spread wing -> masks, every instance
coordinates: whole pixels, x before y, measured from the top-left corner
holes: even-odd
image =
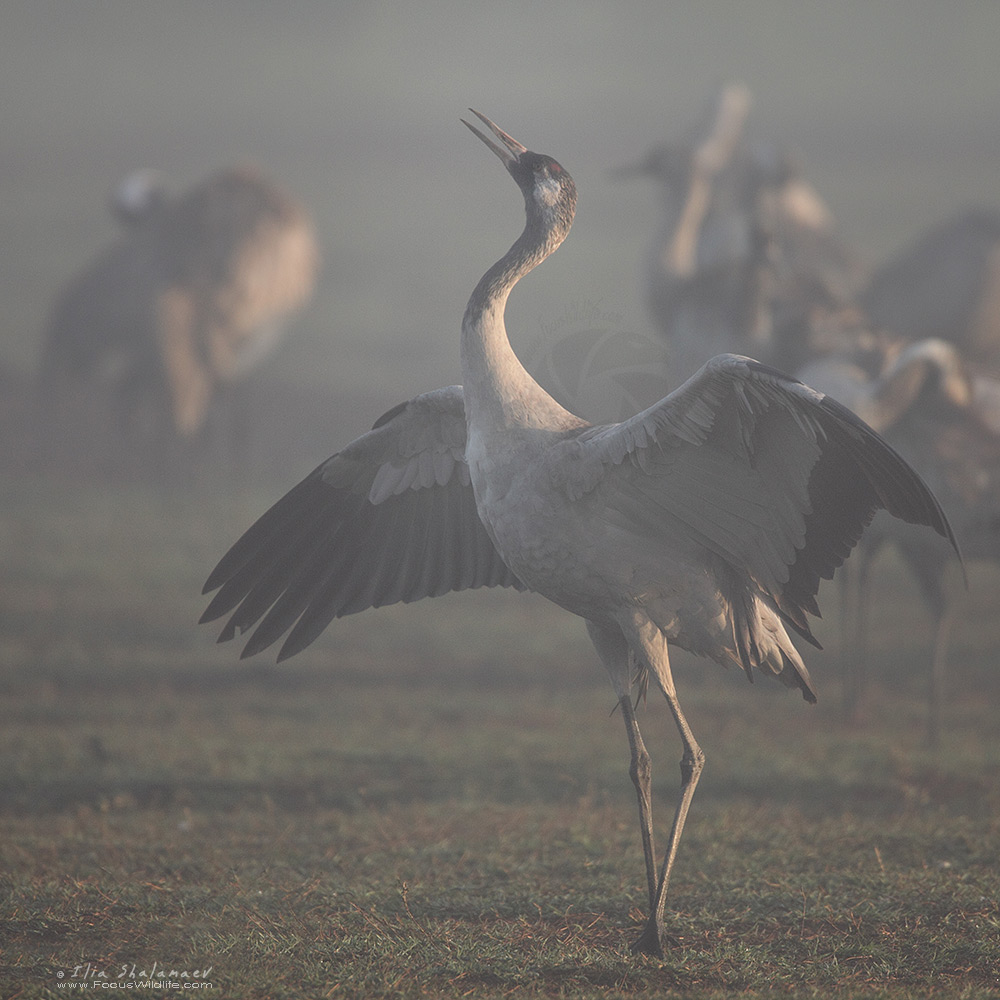
[[[218,641],[225,641],[258,625],[241,655],[252,656],[289,632],[277,659],[287,658],[311,643],[333,619],[369,608],[483,586],[524,587],[500,558],[478,516],[465,457],[466,425],[462,387],[453,386],[419,396],[387,412],[372,429],[323,463],[257,520],[224,556],[208,578],[203,593],[219,589],[200,620],[204,623],[232,613]]]
[[[813,641],[804,612],[819,615],[815,598],[821,578],[830,578],[847,556],[876,512],[883,508],[907,522],[930,526],[957,547],[952,530],[938,502],[916,472],[871,428],[838,402],[777,371],[746,358],[720,354],[668,397],[623,423],[587,429],[574,442],[576,462],[563,487],[573,496],[595,493],[596,507],[641,539],[653,540],[669,532],[699,545],[750,576],[798,632]]]

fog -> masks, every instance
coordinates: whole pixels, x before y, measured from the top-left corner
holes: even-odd
[[[519,195],[497,162],[458,122],[469,105],[482,111],[530,147],[556,156],[573,175],[581,192],[577,222],[566,247],[515,292],[507,318],[517,348],[528,352],[545,330],[574,328],[598,315],[626,332],[649,333],[640,286],[642,252],[653,235],[655,192],[641,183],[614,183],[609,171],[686,127],[722,81],[744,80],[754,95],[749,132],[787,144],[834,212],[844,237],[874,261],[962,204],[996,202],[999,5],[990,3],[862,2],[793,5],[783,2],[508,3],[180,2],[141,4],[129,0],[6,3],[0,40],[3,141],[0,150],[0,283],[6,308],[0,365],[26,373],[36,364],[41,326],[55,290],[115,233],[106,198],[119,177],[137,166],[158,166],[181,188],[228,162],[254,162],[292,189],[316,217],[324,258],[318,296],[268,369],[277,376],[349,390],[373,401],[345,440],[397,399],[459,379],[457,333],[466,298],[481,272],[506,249],[522,224]]]

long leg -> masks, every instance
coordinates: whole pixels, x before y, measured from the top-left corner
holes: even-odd
[[[630,769],[629,773],[636,790],[640,819],[640,829],[643,846],[648,887],[649,908],[652,913],[656,900],[657,883],[656,860],[651,809],[651,761],[642,739],[630,694],[626,693],[619,700],[625,722],[631,754]]]
[[[665,693],[669,705],[681,735],[684,749],[680,764],[681,778],[681,787],[666,852],[660,873],[655,897],[647,924],[639,939],[632,946],[632,951],[662,956],[663,914],[669,881],[683,829],[696,786],[704,766],[705,756],[695,739],[679,705],[675,693]]]
[[[650,913],[654,907],[657,885],[657,877],[651,806],[651,762],[640,733],[631,696],[631,671],[628,646],[618,628],[604,628],[588,620],[587,626],[592,640],[608,672],[617,695],[625,723],[630,749],[630,776],[636,789],[647,879]]]
[[[632,947],[633,952],[661,956],[664,932],[663,915],[668,886],[683,829],[694,793],[704,765],[705,758],[680,707],[669,664],[666,641],[661,632],[650,621],[636,622],[635,651],[645,661],[667,701],[681,737],[684,752],[680,763],[681,786],[667,848],[646,927]]]

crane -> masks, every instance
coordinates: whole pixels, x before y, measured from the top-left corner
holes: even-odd
[[[517,281],[555,251],[569,232],[576,206],[576,184],[552,157],[532,152],[483,115],[473,112],[494,137],[464,122],[500,159],[523,194],[526,220],[522,234],[475,286],[462,321],[460,348],[464,384],[422,394],[389,410],[372,429],[319,466],[256,521],[222,558],[205,583],[204,593],[218,590],[202,616],[203,623],[229,615],[218,641],[255,628],[241,655],[255,654],[283,637],[279,661],[306,647],[334,618],[373,607],[475,587],[500,585],[535,591],[583,619],[621,707],[630,749],[630,774],[637,795],[650,914],[633,952],[662,955],[666,890],[704,757],[680,705],[667,654],[670,642],[721,663],[776,676],[810,702],[817,700],[810,676],[786,629],[815,644],[806,616],[815,613],[819,579],[832,576],[878,508],[955,540],[945,514],[917,474],[863,422],[829,397],[750,359],[728,354],[712,359],[673,393],[622,423],[593,426],[558,404],[528,373],[513,351],[503,322],[506,302]],[[638,726],[632,692],[644,696],[651,678],[666,700],[683,743],[680,791],[662,865],[658,868],[651,812],[651,763]]]
[[[942,224],[869,276],[859,257],[837,236],[832,217],[816,194],[783,157],[766,156],[742,134],[750,99],[744,87],[730,83],[719,92],[711,115],[684,139],[652,151],[640,164],[618,169],[617,176],[652,176],[660,191],[665,213],[649,259],[650,314],[667,340],[667,354],[689,371],[719,350],[751,353],[844,402],[910,460],[946,505],[966,558],[995,559],[999,546],[995,521],[1000,436],[996,431],[997,387],[1000,297],[1000,213],[971,209]],[[879,519],[866,535],[859,554],[842,575],[842,651],[845,713],[857,719],[863,707],[867,655],[864,623],[869,569],[876,551],[889,541],[899,550],[925,598],[935,636],[928,680],[928,743],[937,741],[949,632],[958,606],[944,585],[950,554],[935,538],[892,519]]]
[[[48,407],[67,397],[106,397],[126,425],[139,424],[147,409],[157,452],[172,438],[190,442],[203,432],[214,400],[246,376],[279,340],[289,320],[312,296],[319,256],[313,224],[305,210],[276,183],[252,167],[230,167],[217,171],[177,197],[169,194],[158,171],[138,170],[127,176],[115,193],[111,208],[124,229],[117,240],[70,281],[56,298],[44,336],[39,395]],[[80,420],[73,411],[66,416],[70,423]]]
[[[956,343],[971,366],[996,378],[1000,373],[1000,210],[972,206],[939,222],[875,270],[859,294],[859,302],[873,321],[911,340],[940,338]]]
[[[1000,560],[1000,432],[990,424],[989,404],[982,398],[998,385],[986,376],[973,375],[955,343],[928,337],[883,356],[873,371],[868,368],[873,359],[867,351],[861,364],[846,352],[816,358],[797,374],[809,384],[835,395],[907,456],[948,507],[959,543],[967,560]],[[934,639],[928,676],[926,742],[933,747],[938,741],[950,635],[958,612],[958,590],[947,586],[948,552],[940,540],[898,521],[879,518],[862,540],[850,573],[842,573],[842,655],[845,673],[844,705],[849,716],[857,716],[865,691],[869,657],[867,619],[871,565],[877,552],[888,542],[896,547],[917,583],[931,617]]]
[[[646,177],[654,182],[661,205],[661,217],[647,254],[645,282],[649,315],[667,345],[668,359],[675,370],[671,388],[712,355],[723,352],[749,353],[786,371],[795,369],[781,354],[789,346],[775,339],[781,328],[800,319],[820,302],[833,307],[849,301],[860,278],[860,263],[837,235],[829,209],[786,152],[773,142],[752,141],[745,133],[752,97],[744,85],[731,82],[718,90],[706,115],[666,145],[654,147],[639,162],[617,168],[612,175],[619,179]]]

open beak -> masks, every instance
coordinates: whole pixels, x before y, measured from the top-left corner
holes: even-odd
[[[496,154],[508,169],[519,162],[520,155],[527,152],[527,148],[501,129],[484,115],[470,108],[469,110],[483,122],[503,144],[503,147],[497,144],[479,129],[463,119],[462,122]]]

